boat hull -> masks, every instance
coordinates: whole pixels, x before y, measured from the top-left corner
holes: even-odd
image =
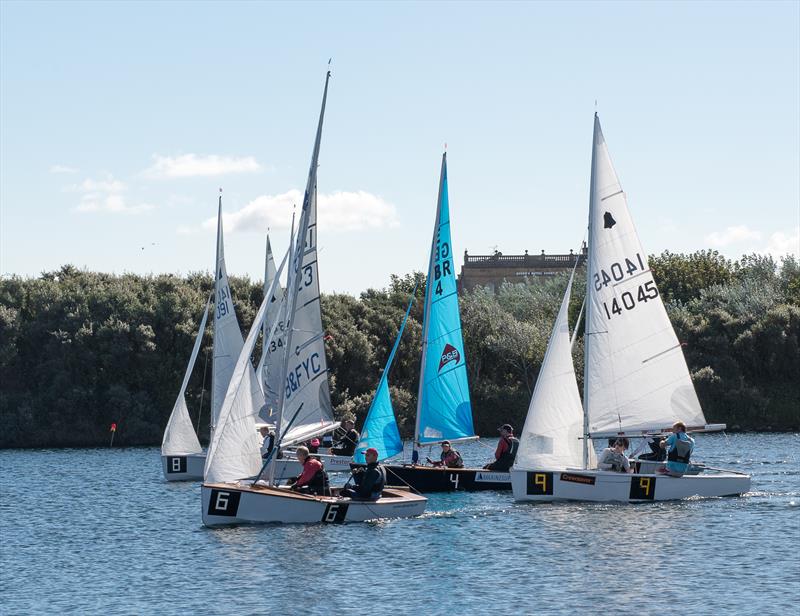
[[[712,497],[737,496],[750,491],[751,476],[730,472],[689,475],[678,477],[656,474],[632,474],[593,470],[563,470],[511,470],[514,499],[518,501],[550,502],[559,501],[625,502],[630,503],[678,500],[693,497]]]
[[[349,472],[351,469],[352,458],[348,457],[323,454],[311,454],[321,461],[326,472]],[[292,457],[287,457],[276,460],[275,478],[286,479],[299,476],[302,472],[302,466],[296,458]]]
[[[454,468],[449,468],[409,465],[385,465],[387,477],[387,486],[410,487],[419,492],[481,491],[488,490],[511,490],[511,478],[508,472],[489,471],[484,469]]]
[[[162,470],[165,480],[170,481],[190,481],[203,479],[206,456],[205,452],[199,454],[177,455],[161,455],[162,466]]]
[[[387,489],[381,498],[375,501],[359,501],[348,498],[313,496],[295,493],[285,488],[268,487],[258,488],[225,484],[202,484],[202,518],[204,525],[211,527],[241,524],[282,523],[335,523],[356,522],[384,518],[414,517],[422,514],[427,504],[427,498],[404,490]]]

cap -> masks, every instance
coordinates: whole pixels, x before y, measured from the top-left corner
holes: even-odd
[[[513,432],[513,427],[509,424],[505,423],[507,424],[503,424],[498,430],[506,430],[510,432]]]
[[[365,456],[369,454],[373,454],[377,457],[378,455],[378,451],[374,448],[369,448],[364,452]]]

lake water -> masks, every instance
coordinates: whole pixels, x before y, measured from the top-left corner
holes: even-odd
[[[800,597],[800,435],[796,434],[700,435],[695,457],[713,466],[737,468],[753,474],[753,491],[745,497],[634,505],[563,504],[515,504],[510,493],[458,493],[429,495],[428,511],[420,518],[338,526],[253,526],[210,530],[201,525],[199,484],[163,482],[157,448],[68,450],[0,451],[0,613],[207,614],[557,614],[585,613],[797,614]],[[487,462],[492,452],[491,441],[460,446],[467,462]]]

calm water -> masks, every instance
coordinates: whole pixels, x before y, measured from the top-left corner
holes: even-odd
[[[711,465],[739,468],[753,473],[753,491],[747,497],[632,506],[576,504],[544,505],[514,504],[509,493],[431,494],[427,512],[422,518],[340,526],[257,526],[210,530],[201,526],[198,484],[163,482],[158,449],[0,451],[0,613],[207,614],[477,614],[618,613],[652,614],[678,610],[696,614],[797,614],[800,587],[800,434],[750,434],[700,437],[696,456]],[[486,462],[492,451],[484,445],[474,443],[460,447],[467,461]]]

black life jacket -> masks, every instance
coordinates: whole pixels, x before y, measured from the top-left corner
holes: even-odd
[[[688,464],[691,455],[692,445],[690,441],[685,441],[678,438],[668,453],[667,457],[668,461],[673,462],[685,463]]]
[[[382,465],[378,464],[375,470],[378,470],[379,476],[374,485],[372,494],[373,498],[379,497],[383,490],[386,484],[386,470]]]
[[[512,463],[515,459],[519,446],[519,440],[513,436],[507,437],[503,437],[508,444],[508,448],[506,452],[501,456],[501,459],[507,457],[511,458]]]

